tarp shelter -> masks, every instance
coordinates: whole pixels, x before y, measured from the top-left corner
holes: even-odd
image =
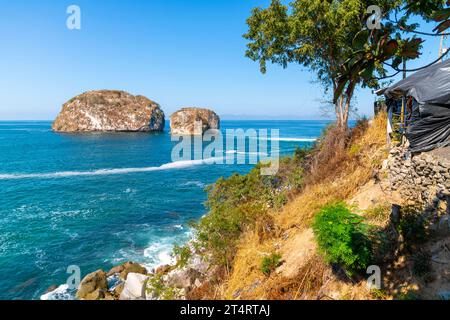
[[[393,101],[404,98],[402,97],[413,99],[411,114],[409,125],[406,130],[406,136],[410,143],[410,148],[412,152],[423,152],[450,145],[450,60],[441,62],[419,71],[390,87],[383,92],[387,99]]]

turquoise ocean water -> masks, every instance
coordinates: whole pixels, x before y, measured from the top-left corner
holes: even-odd
[[[181,164],[171,162],[171,151],[177,142],[172,142],[168,131],[156,134],[132,133],[70,135],[52,133],[50,122],[0,122],[0,275],[0,299],[39,299],[49,286],[65,283],[68,276],[66,272],[68,265],[80,266],[83,275],[101,268],[107,270],[113,266],[130,260],[142,263],[151,268],[170,261],[170,252],[173,245],[185,241],[189,236],[188,222],[199,218],[206,213],[203,204],[206,198],[204,188],[222,176],[227,177],[234,173],[247,173],[253,165],[213,165],[196,161]],[[325,121],[222,121],[222,129],[280,129],[280,154],[292,154],[296,147],[310,146],[329,122]],[[224,155],[234,156],[234,151],[224,149]]]

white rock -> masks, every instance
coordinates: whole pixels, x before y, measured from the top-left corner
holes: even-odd
[[[129,273],[122,292],[120,296],[120,300],[144,300],[146,297],[146,285],[148,278],[148,276],[140,274],[134,273]]]

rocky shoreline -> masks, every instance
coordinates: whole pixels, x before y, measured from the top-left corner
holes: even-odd
[[[133,262],[128,262],[114,267],[107,272],[100,269],[85,276],[82,280],[76,293],[76,300],[166,300],[171,299],[185,300],[192,291],[201,287],[216,272],[210,268],[210,264],[200,255],[194,255],[184,264],[162,265],[150,271],[140,264]]]

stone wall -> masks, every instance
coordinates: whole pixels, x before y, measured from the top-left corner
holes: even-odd
[[[403,202],[402,205],[406,204],[411,205],[419,205],[423,206],[431,211],[441,210],[449,214],[450,206],[450,160],[443,157],[437,157],[430,153],[424,153],[413,155],[405,148],[397,147],[391,150],[388,158],[383,165],[386,171],[389,191],[397,193]]]

